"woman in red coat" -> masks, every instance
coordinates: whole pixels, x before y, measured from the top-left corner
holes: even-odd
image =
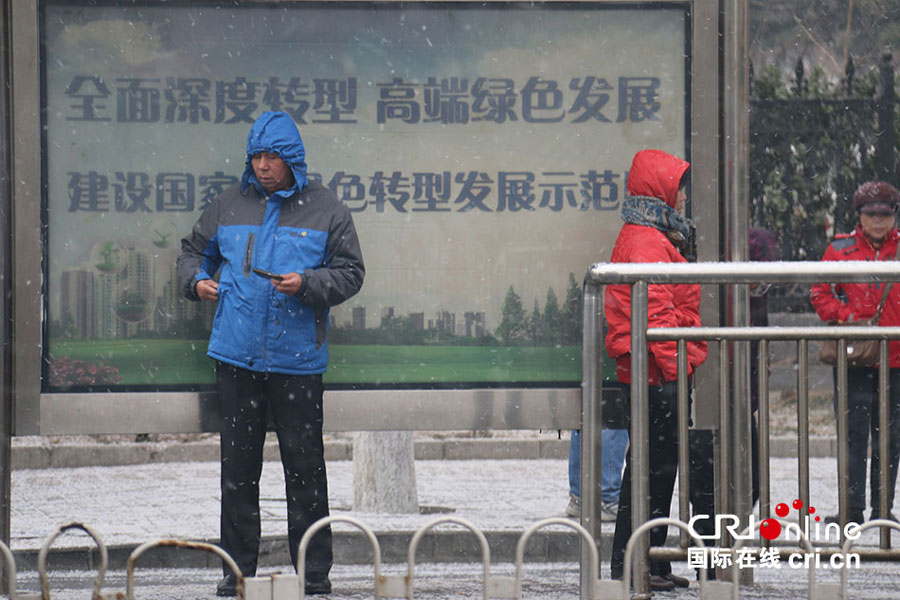
[[[850,367],[848,371],[849,426],[848,431],[849,452],[850,492],[849,522],[863,523],[866,504],[866,464],[870,431],[872,439],[872,455],[870,479],[872,516],[876,519],[880,507],[878,471],[880,467],[878,371],[872,367]],[[893,260],[897,252],[898,236],[895,217],[900,201],[899,191],[887,182],[865,182],[854,194],[854,206],[859,213],[859,223],[852,233],[838,235],[825,251],[822,261]],[[884,284],[870,283],[818,284],[811,286],[811,300],[819,317],[824,321],[841,323],[867,320],[873,317],[884,291]],[[900,457],[900,391],[900,341],[891,341],[889,345],[890,361],[890,485],[888,495],[888,510],[892,507]],[[894,284],[891,289],[878,325],[900,326],[900,285]],[[837,522],[837,517],[827,517],[826,521]]]
[[[686,199],[689,163],[659,150],[642,150],[635,155],[627,180],[627,193],[622,212],[623,224],[612,253],[611,262],[684,263],[694,237],[693,224],[681,215]],[[677,469],[677,344],[673,341],[649,343],[650,491],[650,518],[668,517]],[[700,325],[700,285],[648,285],[648,327],[691,327]],[[605,342],[608,355],[616,360],[618,381],[631,383],[631,308],[630,285],[611,285],[606,287],[604,305],[608,331]],[[611,562],[612,578],[622,578],[625,546],[631,534],[631,453],[629,448],[622,483]],[[687,586],[689,580],[672,574],[669,561],[652,561],[650,571],[650,588],[658,591]],[[706,359],[707,351],[705,342],[688,342],[689,374]],[[650,545],[659,546],[665,543],[666,528],[655,528],[650,535]]]

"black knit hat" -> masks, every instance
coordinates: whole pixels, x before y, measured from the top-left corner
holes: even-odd
[[[856,191],[853,198],[854,208],[859,212],[868,214],[889,213],[894,212],[900,204],[900,194],[896,188],[887,182],[881,181],[870,181],[861,185]]]

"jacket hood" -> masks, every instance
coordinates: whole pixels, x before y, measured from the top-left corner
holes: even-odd
[[[262,152],[276,153],[290,168],[294,176],[295,184],[291,189],[280,191],[273,194],[286,198],[305,188],[308,182],[307,175],[307,165],[305,161],[305,149],[299,132],[293,120],[286,112],[265,112],[255,121],[248,135],[247,141],[245,169],[241,184],[242,191],[252,184],[263,196],[267,195],[256,177],[251,164],[251,157]]]
[[[651,149],[639,151],[634,157],[627,179],[627,191],[630,196],[647,196],[664,200],[671,208],[675,207],[679,183],[682,176],[690,166],[688,162],[660,150]]]

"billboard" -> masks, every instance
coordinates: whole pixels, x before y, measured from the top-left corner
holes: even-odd
[[[608,258],[618,230],[628,166],[635,151],[652,146],[687,157],[689,17],[685,6],[584,3],[166,3],[162,5],[47,2],[42,10],[46,201],[44,391],[192,389],[213,384],[213,367],[204,350],[215,306],[179,299],[173,275],[180,241],[215,195],[241,178],[249,126],[265,110],[284,110],[296,121],[305,144],[311,177],[330,187],[353,213],[368,270],[362,292],[331,312],[329,385],[355,387],[577,384],[581,377],[581,280],[588,265]]]

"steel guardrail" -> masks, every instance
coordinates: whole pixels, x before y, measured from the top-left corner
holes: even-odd
[[[798,441],[800,498],[809,506],[808,402],[808,341],[838,339],[838,363],[836,367],[838,426],[839,517],[846,522],[850,495],[846,481],[849,452],[847,442],[847,344],[850,339],[881,339],[880,399],[883,414],[887,405],[888,339],[900,339],[900,327],[744,327],[648,328],[648,306],[649,286],[659,284],[696,284],[719,285],[876,282],[900,282],[900,263],[893,261],[813,261],[802,262],[634,263],[596,263],[586,271],[583,298],[584,308],[582,401],[584,420],[582,430],[582,444],[599,450],[597,423],[601,423],[602,410],[596,380],[603,315],[601,291],[606,284],[631,285],[631,348],[646,348],[648,341],[675,340],[679,345],[678,408],[680,416],[689,410],[685,353],[687,340],[718,340],[720,396],[718,480],[724,482],[726,473],[732,473],[731,483],[740,480],[743,491],[749,489],[750,469],[745,454],[731,454],[732,448],[750,448],[749,393],[740,390],[732,399],[729,342],[760,341],[760,399],[761,421],[768,421],[767,355],[763,354],[770,340],[796,340],[798,344]],[[648,408],[648,352],[631,352],[631,407],[632,531],[636,530],[649,519]],[[768,518],[768,428],[764,439],[760,435],[760,513]],[[648,554],[647,540],[641,540],[634,564],[635,592],[647,594]],[[747,505],[744,498],[732,498],[728,485],[720,484],[716,503],[718,512],[727,513]],[[595,507],[598,491],[596,484],[582,488],[582,506]],[[689,469],[688,444],[679,444],[679,470],[683,473]],[[685,517],[689,490],[683,485],[679,487],[681,516]],[[599,515],[582,513],[582,522],[590,527]],[[596,467],[600,457],[583,456],[582,463]],[[888,435],[879,436],[883,456],[887,456]],[[890,545],[888,530],[882,529],[882,550]],[[747,294],[735,294],[734,302],[748,302]],[[882,485],[882,507],[886,507],[886,485]],[[880,478],[885,480],[888,461],[884,461]],[[684,423],[676,425],[683,436]],[[742,307],[749,316],[749,304]]]

